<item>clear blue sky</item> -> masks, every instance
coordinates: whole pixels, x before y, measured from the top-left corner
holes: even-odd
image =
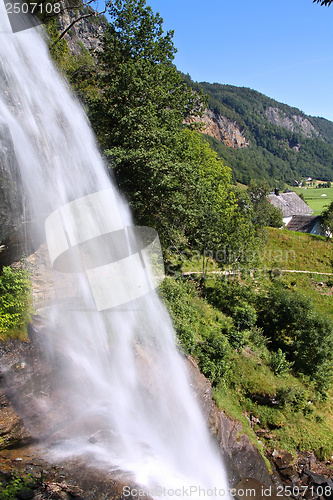
[[[163,18],[165,30],[175,29],[174,42],[178,52],[175,59],[175,63],[178,69],[185,73],[189,73],[194,81],[215,82],[253,88],[279,101],[299,108],[307,114],[324,117],[333,121],[333,7],[323,7],[308,0],[146,0],[156,14],[158,11]]]

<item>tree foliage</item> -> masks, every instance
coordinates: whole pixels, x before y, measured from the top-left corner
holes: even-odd
[[[29,311],[31,295],[31,286],[28,274],[24,269],[14,269],[10,267],[4,267],[0,279],[0,337],[12,333],[23,333],[29,318]]]
[[[164,245],[189,245],[193,248],[218,250],[222,245],[230,245],[253,241],[253,232],[248,210],[240,205],[230,183],[230,171],[211,149],[198,133],[184,125],[185,117],[201,115],[206,105],[206,101],[202,93],[188,87],[172,63],[175,51],[172,40],[173,32],[164,33],[161,17],[146,6],[145,0],[116,0],[110,8],[111,22],[104,37],[99,58],[99,72],[97,82],[100,92],[99,96],[89,101],[90,116],[105,154],[109,159],[117,181],[132,207],[136,222],[154,227],[158,230]]]
[[[270,191],[268,182],[264,181],[260,183],[253,180],[251,180],[248,188],[248,192],[254,209],[254,217],[253,222],[255,227],[259,228],[268,226],[273,227],[279,228],[283,226],[283,216],[282,211],[274,206],[269,202],[267,197]]]
[[[241,207],[233,186],[230,183],[231,176],[230,169],[226,167],[198,132],[184,129],[181,134],[177,152],[181,169],[178,178],[178,198],[182,200],[177,209],[178,214],[184,213],[184,206],[186,211],[186,218],[179,222],[183,225],[184,233],[190,244],[204,254],[216,256],[217,252],[225,247],[236,251],[245,244],[250,247],[253,242],[253,228],[251,224],[251,207]]]
[[[333,353],[333,326],[329,319],[316,312],[311,299],[299,293],[287,290],[275,282],[268,293],[261,297],[258,307],[258,326],[263,328],[265,335],[269,338],[272,348],[276,350],[280,349],[285,353],[288,360],[294,363],[294,369],[320,381],[319,389],[326,389],[330,382],[331,369]]]
[[[175,51],[172,41],[172,32],[163,33],[162,19],[145,5],[145,0],[117,0],[110,9],[111,21],[103,41],[103,49],[99,55],[99,69],[98,85],[100,89],[100,98],[90,103],[90,116],[102,147],[111,160],[118,183],[127,196],[136,217],[142,223],[151,223],[159,218],[164,200],[169,189],[168,182],[170,172],[176,169],[173,150],[177,144],[179,131],[185,116],[202,111],[201,98],[185,85],[172,62]]]
[[[322,7],[323,6],[330,6],[332,4],[333,0],[313,0],[313,3],[320,3]]]
[[[321,215],[323,225],[327,235],[327,237],[332,237],[333,231],[333,202],[331,202],[331,204],[324,209]]]

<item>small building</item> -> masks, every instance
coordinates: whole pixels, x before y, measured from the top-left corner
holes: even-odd
[[[286,229],[293,231],[295,231],[317,235],[325,236],[326,234],[324,229],[321,223],[321,216],[296,215],[292,217],[290,222],[286,225]]]
[[[297,215],[310,216],[313,214],[313,210],[294,192],[290,192],[284,193],[279,194],[277,188],[274,193],[270,193],[268,196],[268,200],[277,208],[281,209],[283,216],[283,223],[287,226],[291,221],[293,217]]]
[[[275,192],[268,195],[268,200],[276,207],[282,210],[284,227],[289,230],[313,234],[313,235],[328,236],[324,229],[321,222],[321,217],[312,215],[313,211],[295,192],[279,193],[277,189]]]

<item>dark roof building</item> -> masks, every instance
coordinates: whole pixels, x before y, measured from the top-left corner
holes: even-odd
[[[290,222],[286,225],[286,229],[293,231],[315,234],[324,235],[325,233],[321,225],[321,217],[319,216],[296,215],[292,217]]]
[[[270,193],[268,196],[268,200],[276,207],[282,210],[283,218],[291,217],[295,215],[313,215],[313,210],[294,192],[290,192],[278,194]]]

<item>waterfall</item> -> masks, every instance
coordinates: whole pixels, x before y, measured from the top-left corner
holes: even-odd
[[[57,420],[57,453],[63,456],[79,455],[97,464],[131,472],[139,483],[148,488],[179,488],[195,485],[205,488],[227,489],[227,482],[219,451],[212,442],[201,412],[191,390],[183,358],[177,351],[172,323],[152,286],[149,292],[136,297],[135,292],[127,302],[119,299],[121,282],[112,281],[102,272],[93,276],[94,269],[120,261],[126,263],[115,271],[121,281],[127,261],[119,254],[129,246],[135,235],[130,212],[106,170],[84,111],[50,60],[41,26],[13,34],[3,4],[0,0],[0,121],[9,128],[24,188],[38,233],[43,234],[46,221],[51,257],[57,270],[54,275],[61,280],[62,270],[70,271],[85,250],[84,246],[77,245],[78,253],[74,253],[75,241],[95,241],[88,253],[88,261],[93,254],[94,263],[67,275],[72,279],[72,295],[60,303],[56,301],[50,310],[48,320],[51,325],[49,356],[52,356],[52,345],[61,347],[63,358],[59,367],[59,384],[66,388],[66,411],[63,419]],[[95,290],[102,278],[108,285],[106,304],[96,307],[99,297]],[[129,271],[138,287],[140,270],[132,267]],[[72,261],[67,265],[62,256],[73,250]],[[49,422],[50,433],[55,432],[54,422]]]

